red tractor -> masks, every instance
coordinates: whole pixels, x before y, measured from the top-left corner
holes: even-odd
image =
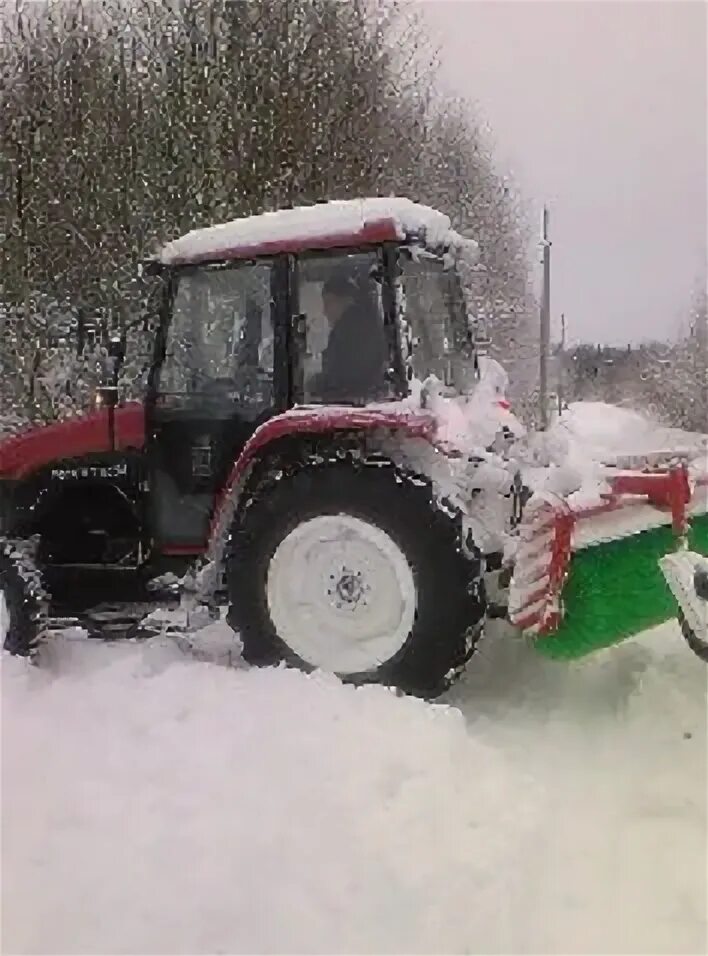
[[[145,588],[158,576],[210,564],[218,569],[211,598],[228,603],[228,621],[240,636],[246,661],[262,664],[284,659],[307,668],[324,668],[351,680],[382,681],[425,696],[439,692],[462,667],[474,649],[487,611],[485,570],[500,568],[502,540],[518,509],[519,482],[511,468],[496,474],[505,510],[499,527],[478,534],[465,508],[484,488],[475,478],[484,458],[470,457],[440,441],[435,419],[411,393],[428,375],[458,390],[480,377],[472,325],[468,320],[458,267],[461,257],[475,256],[476,245],[453,232],[447,216],[403,199],[368,199],[284,210],[195,231],[167,245],[149,266],[160,286],[154,353],[144,403],[120,403],[115,385],[101,390],[102,405],[85,416],[23,431],[0,442],[0,574],[8,624],[4,647],[17,654],[33,654],[47,633],[74,617],[95,633],[135,632],[135,612],[153,597]]]
[[[519,472],[503,451],[517,424],[505,401],[503,372],[476,352],[475,322],[468,317],[460,274],[477,257],[477,245],[454,232],[446,215],[402,199],[369,199],[282,210],[195,231],[165,246],[148,267],[156,284],[153,355],[144,403],[121,403],[116,379],[99,393],[100,406],[81,417],[27,430],[0,440],[0,590],[6,650],[32,657],[52,631],[73,621],[104,637],[146,633],[145,612],[176,597],[158,589],[170,571],[213,613],[222,606],[252,665],[284,660],[303,668],[322,668],[354,682],[382,682],[416,694],[434,697],[465,667],[488,616],[506,617],[509,593],[514,597],[509,617],[521,628],[539,635],[560,624],[560,595],[571,553],[571,529],[563,502],[548,513],[531,507],[527,538],[509,590],[511,564],[505,552],[526,500]],[[600,503],[605,510],[646,491],[660,508],[684,506],[683,484],[641,475],[629,491]],[[116,369],[125,352],[125,339],[113,345]],[[445,394],[464,396],[456,405]]]

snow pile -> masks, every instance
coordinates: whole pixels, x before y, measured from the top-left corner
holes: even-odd
[[[568,666],[544,660],[519,641],[489,638],[448,700],[463,712],[396,697],[382,688],[354,690],[329,679],[281,670],[230,670],[186,660],[173,644],[107,645],[58,638],[43,672],[3,658],[2,948],[4,952],[124,954],[203,953],[690,953],[705,952],[706,740],[705,667],[687,652],[675,624]]]
[[[546,436],[555,458],[560,454],[575,459],[591,460],[612,464],[628,458],[666,454],[685,455],[692,459],[706,453],[708,435],[663,426],[638,412],[599,402],[578,402],[571,404],[553,424]]]
[[[163,247],[159,254],[160,260],[166,264],[209,258],[217,258],[236,248],[253,248],[270,243],[284,243],[313,240],[331,235],[355,235],[361,232],[367,224],[390,221],[395,225],[398,238],[402,240],[411,235],[419,237],[431,248],[445,247],[449,242],[462,242],[468,246],[476,245],[469,240],[464,240],[452,231],[450,219],[441,212],[403,198],[369,198],[365,199],[332,201],[311,206],[280,210],[195,230]]]
[[[663,426],[637,412],[600,402],[578,402],[570,405],[545,433],[534,433],[519,451],[524,462],[526,482],[537,492],[568,497],[570,506],[579,508],[600,504],[602,493],[609,491],[606,479],[608,465],[640,470],[645,467],[664,464],[674,456],[688,459],[692,479],[708,478],[708,435]]]
[[[517,880],[544,803],[538,786],[495,749],[470,736],[459,711],[399,697],[380,687],[354,689],[329,678],[282,669],[234,670],[187,660],[171,644],[109,645],[58,639],[48,656],[49,671],[33,669],[7,656],[2,660],[3,874],[3,952],[83,953],[454,952],[519,949],[510,901],[524,892]]]
[[[545,660],[516,640],[492,640],[449,697],[468,717],[471,732],[481,741],[502,751],[521,770],[532,770],[546,785],[548,797],[536,849],[524,871],[526,893],[512,905],[523,942],[513,952],[555,954],[686,954],[708,952],[706,846],[708,841],[706,780],[707,766],[706,666],[688,651],[674,621],[615,647],[570,664]]]
[[[449,396],[441,382],[433,377],[423,382],[414,382],[408,406],[419,410],[422,405],[436,417],[437,437],[464,451],[491,445],[501,429],[506,429],[518,440],[526,438],[515,450],[531,467],[550,468],[555,475],[548,480],[549,489],[567,495],[587,474],[598,475],[604,473],[603,465],[638,466],[674,456],[686,457],[698,472],[708,474],[708,435],[663,426],[637,412],[600,402],[573,402],[551,425],[546,432],[528,432],[513,413],[506,398],[508,391],[508,375],[501,365],[490,357],[480,356],[480,379],[466,396]],[[564,469],[564,476],[555,473],[558,468]]]

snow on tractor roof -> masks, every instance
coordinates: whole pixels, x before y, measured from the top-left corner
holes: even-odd
[[[431,249],[441,250],[465,240],[452,231],[450,219],[441,212],[403,198],[368,198],[359,200],[332,201],[305,207],[295,207],[234,220],[226,223],[192,231],[164,246],[157,257],[163,264],[174,265],[217,260],[250,258],[281,253],[372,244],[388,241],[418,240]]]

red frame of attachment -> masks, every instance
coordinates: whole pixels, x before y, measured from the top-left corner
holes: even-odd
[[[523,606],[515,610],[510,617],[511,622],[523,630],[531,630],[539,636],[554,633],[562,619],[560,597],[568,572],[572,555],[572,540],[573,530],[578,520],[622,508],[632,503],[632,499],[643,498],[660,510],[671,510],[673,532],[679,537],[685,535],[687,530],[687,508],[692,498],[687,466],[680,465],[663,471],[651,472],[621,472],[607,478],[611,491],[601,497],[605,500],[601,504],[577,510],[569,509],[565,502],[554,508],[548,579],[544,586],[528,596]],[[539,536],[549,529],[543,523],[537,532]],[[708,484],[708,478],[698,483]]]

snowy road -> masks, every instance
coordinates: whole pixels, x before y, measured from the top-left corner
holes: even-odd
[[[546,953],[700,953],[706,951],[706,669],[683,648],[673,624],[573,668],[537,658],[524,647],[486,641],[469,675],[448,697],[463,713],[397,697],[380,688],[354,690],[327,679],[290,672],[228,669],[184,659],[171,647],[56,642],[48,668],[40,673],[4,656],[2,664],[2,953],[9,953]]]
[[[545,808],[537,830],[536,853],[528,863],[527,897],[515,910],[527,924],[518,952],[563,953],[707,953],[708,853],[707,673],[704,664],[685,652],[677,625],[673,622],[638,639],[571,665],[548,661],[511,642],[497,643],[448,697],[464,711],[473,737],[502,752],[516,767],[536,776],[545,789]]]

